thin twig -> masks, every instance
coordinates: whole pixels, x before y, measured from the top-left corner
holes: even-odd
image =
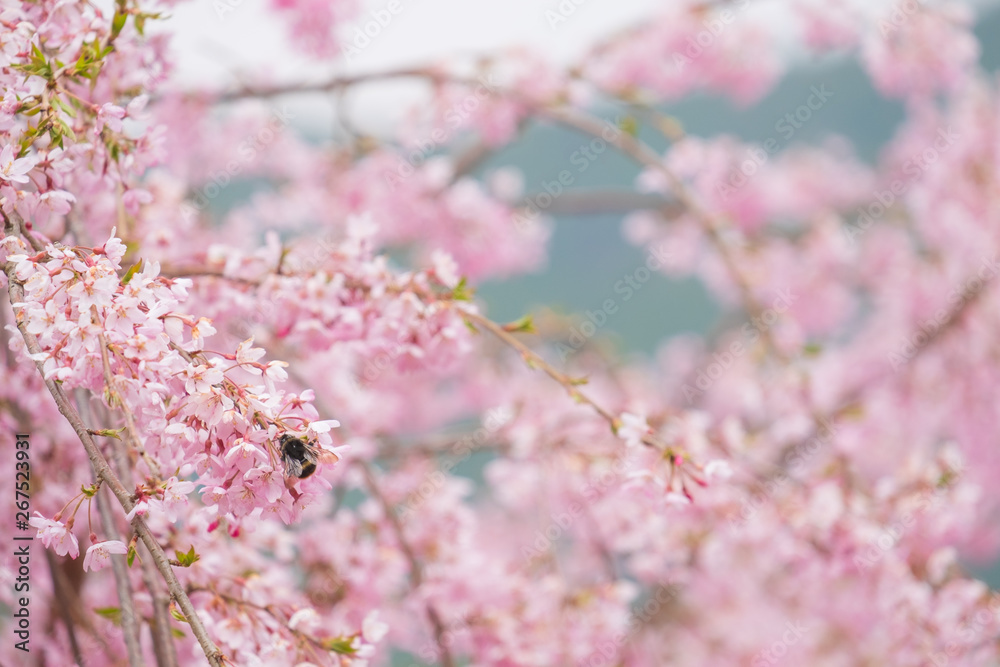
[[[135,610],[132,587],[128,575],[125,559],[119,556],[113,556],[111,562],[121,613],[121,625],[130,665],[132,667],[143,667],[145,663],[142,653],[139,638],[139,626]],[[97,503],[103,531],[108,540],[121,540],[115,524],[107,494],[100,489],[97,494]],[[78,389],[73,393],[82,419],[93,422],[90,414],[88,393],[83,389]]]
[[[8,215],[0,206],[0,216],[4,217],[5,225],[5,231],[8,233],[19,234],[25,238],[36,252],[40,252],[45,249],[45,245],[41,242],[28,230],[27,225],[21,216],[12,208]]]
[[[124,399],[116,386],[121,377],[112,373],[108,355],[109,344],[102,333],[99,337],[104,378],[111,398],[117,402],[126,424],[125,433],[133,450],[137,452],[143,458],[153,475],[159,480],[160,476],[159,466],[146,453],[138,434],[138,430],[130,410],[124,409]]]
[[[622,424],[620,419],[613,413],[589,397],[577,387],[583,382],[574,379],[558,370],[546,361],[537,353],[500,325],[485,317],[475,312],[463,309],[461,312],[463,316],[476,325],[480,326],[489,331],[503,342],[518,351],[529,366],[543,370],[547,375],[564,387],[571,398],[590,407],[609,423],[615,433]],[[645,434],[641,440],[643,444],[664,451],[670,449],[651,434]]]
[[[399,547],[409,564],[411,588],[415,591],[423,584],[422,565],[405,537],[403,527],[391,504],[381,491],[369,465],[361,460],[358,464],[363,471],[367,485],[370,491],[379,501],[396,537]],[[438,647],[441,667],[454,667],[454,660],[444,639],[445,626],[432,602],[426,601],[426,610],[428,619],[433,629],[435,641]]]
[[[439,80],[445,77],[444,72],[438,72],[428,68],[405,68],[403,69],[364,74],[336,77],[325,81],[309,83],[310,82],[292,83],[258,88],[246,87],[214,97],[214,101],[218,103],[227,103],[247,99],[263,99],[292,94],[321,93],[329,93],[345,87],[376,81],[383,80],[406,78],[426,78],[434,80]]]
[[[154,653],[159,667],[179,667],[178,660],[171,623],[171,616],[169,611],[170,597],[163,592],[159,579],[156,575],[156,570],[151,558],[144,558],[139,556],[142,578],[145,586],[150,595],[153,615],[150,621],[150,628],[153,644]]]
[[[594,137],[600,137],[644,167],[657,171],[666,179],[677,203],[681,205],[697,220],[726,267],[741,294],[744,306],[753,317],[761,315],[765,309],[755,296],[749,281],[743,274],[722,234],[725,225],[700,204],[681,179],[663,163],[661,156],[627,132],[619,131],[610,138],[606,137],[607,124],[599,119],[563,108],[544,107],[538,110],[540,114],[566,126]],[[784,361],[784,356],[768,331],[764,331],[762,336],[776,356]]]
[[[74,592],[67,590],[69,586],[64,573],[60,572],[57,561],[52,551],[45,548],[44,552],[51,576],[54,596],[58,603],[54,606],[58,607],[69,641],[72,654],[77,665],[86,665],[77,638],[71,610],[72,599],[76,597]]]
[[[179,667],[176,648],[172,631],[171,616],[169,612],[170,597],[165,594],[152,559],[138,555],[143,584],[150,596],[153,617],[149,621],[154,653],[158,667]],[[127,488],[134,488],[134,480],[126,445],[122,440],[111,439],[111,461]],[[110,410],[101,402],[99,407],[110,419]]]
[[[313,655],[329,655],[331,651],[330,647],[322,641],[314,636],[292,627],[289,623],[289,618],[274,605],[270,604],[263,605],[239,598],[233,595],[203,586],[188,586],[189,594],[203,592],[231,604],[265,613],[279,623],[290,633],[302,641],[311,646]],[[322,653],[317,654],[316,648]]]

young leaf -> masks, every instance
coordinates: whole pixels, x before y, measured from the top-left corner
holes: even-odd
[[[143,266],[143,259],[140,258],[140,260],[131,266],[121,279],[121,285],[127,285],[137,272],[141,271]]]
[[[513,322],[503,325],[503,330],[513,333],[528,333],[532,334],[537,332],[534,326],[532,316],[529,314]]]

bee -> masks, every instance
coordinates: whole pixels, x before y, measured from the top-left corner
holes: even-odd
[[[279,439],[281,454],[286,476],[302,479],[310,477],[317,469],[319,463],[336,463],[340,458],[332,452],[322,449],[315,444],[305,439],[287,434],[283,434]]]

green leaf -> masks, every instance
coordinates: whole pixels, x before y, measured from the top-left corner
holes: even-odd
[[[184,623],[188,623],[187,619],[171,602],[169,609],[171,616],[175,619],[179,621]]]
[[[503,330],[514,333],[527,333],[531,334],[538,333],[534,326],[532,316],[529,314],[513,322],[503,325]]]
[[[353,637],[337,637],[335,638],[327,638],[322,640],[322,643],[325,649],[344,655],[352,655],[356,653],[356,649],[352,647]]]
[[[143,266],[143,261],[141,258],[139,261],[132,265],[124,275],[121,280],[121,285],[127,285],[137,272],[141,271]]]
[[[75,134],[70,126],[62,118],[56,117],[55,122],[60,128],[60,134],[67,136],[75,140]]]
[[[32,60],[43,64],[47,62],[44,55],[40,50],[37,44],[32,43]]]
[[[470,301],[476,290],[468,286],[467,280],[464,276],[453,290],[451,296],[453,300],[462,301]]]
[[[626,116],[619,121],[619,128],[624,132],[634,138],[638,136],[639,130],[639,124],[636,118],[632,116]]]
[[[76,109],[70,104],[58,96],[53,96],[51,99],[53,104],[61,109],[69,115],[69,116],[74,117],[76,116]]]
[[[193,544],[187,553],[180,552],[175,550],[176,558],[182,567],[189,567],[199,560],[200,556],[196,554],[193,546]]]
[[[803,353],[805,356],[812,357],[818,356],[822,351],[822,345],[818,343],[807,343],[803,348]]]
[[[85,44],[81,50],[80,55],[74,65],[74,71],[78,73],[82,73],[86,68],[89,63],[87,52],[87,48]]]
[[[848,405],[838,411],[837,416],[852,419],[860,419],[865,416],[866,413],[863,405],[856,402]]]
[[[127,564],[130,569],[133,564],[134,560],[136,556],[136,550],[134,546],[130,545],[127,552]]]
[[[113,18],[111,35],[109,39],[113,40],[117,38],[124,26],[127,19],[127,14],[117,10]]]

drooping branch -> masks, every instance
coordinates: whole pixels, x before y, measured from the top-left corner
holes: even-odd
[[[537,353],[500,325],[477,313],[463,309],[461,314],[474,324],[485,329],[509,346],[518,351],[529,366],[540,369],[564,388],[571,398],[590,407],[608,422],[614,432],[622,425],[618,416],[589,397],[578,388],[583,382],[569,376],[555,368]],[[643,444],[662,451],[668,451],[668,447],[649,433],[642,437]]]
[[[143,667],[145,664],[139,640],[139,626],[133,598],[133,594],[124,559],[119,556],[110,558],[121,612],[121,625],[129,661],[130,667]],[[108,540],[120,540],[107,496],[103,489],[98,491],[96,499],[103,532]],[[88,395],[85,390],[79,389],[74,392],[78,409],[82,418],[87,417],[86,421],[91,421],[89,413]]]
[[[35,364],[59,410],[77,434],[97,475],[111,490],[124,510],[130,512],[134,505],[131,495],[119,480],[100,451],[83,421],[60,385],[50,378],[46,377],[42,359],[43,351],[36,337],[27,331],[26,324],[14,315],[28,351],[35,358]],[[168,587],[169,592],[180,608],[212,667],[221,667],[223,663],[222,653],[213,642],[170,565],[168,558],[142,518],[137,515],[133,520],[133,525]],[[8,288],[12,304],[23,302],[24,291],[14,272],[14,265],[8,261],[5,271],[8,278]]]
[[[291,83],[277,85],[266,87],[245,87],[216,96],[214,100],[220,103],[228,103],[246,99],[264,99],[295,94],[328,93],[363,83],[396,79],[417,78],[439,81],[445,78],[445,73],[429,68],[409,68],[357,75],[335,77],[324,81]]]
[[[171,626],[171,616],[169,611],[170,597],[165,594],[152,559],[139,555],[140,570],[143,584],[150,597],[152,616],[149,620],[154,653],[158,667],[178,667],[176,648]],[[134,488],[134,481],[125,442],[117,439],[110,439],[110,461],[126,488]],[[100,417],[110,421],[110,412],[105,404],[101,402],[96,405],[102,413]]]

